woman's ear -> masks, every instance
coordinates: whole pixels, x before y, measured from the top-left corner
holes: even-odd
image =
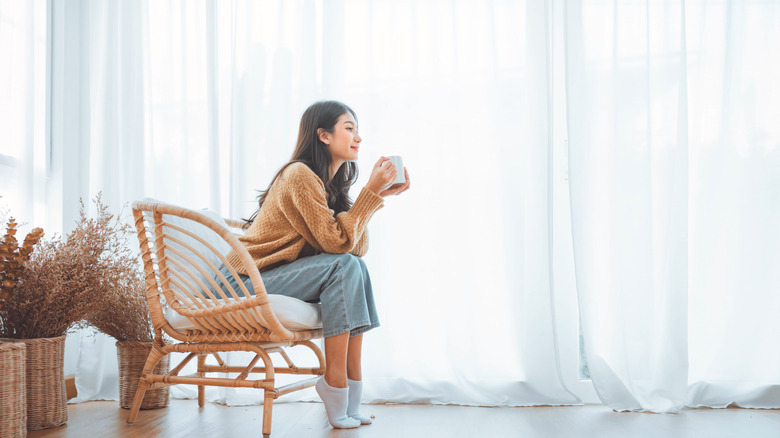
[[[330,133],[328,132],[323,128],[318,128],[317,132],[319,138],[324,144],[329,145],[330,139]]]

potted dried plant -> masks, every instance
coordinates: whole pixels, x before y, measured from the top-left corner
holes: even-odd
[[[122,284],[125,272],[116,257],[125,246],[122,238],[128,228],[110,215],[99,194],[94,200],[98,218],[90,219],[82,201],[80,218],[74,230],[63,238],[56,236],[50,239],[42,239],[26,254],[29,258],[16,265],[8,261],[16,257],[7,251],[3,252],[3,293],[0,299],[0,337],[24,343],[26,347],[27,429],[34,430],[60,426],[67,421],[67,404],[63,368],[65,334],[70,329],[82,326],[85,319],[104,306],[105,298],[116,286]],[[12,241],[13,233],[9,222],[4,242]]]
[[[0,400],[0,436],[12,438],[26,436],[27,428],[26,378],[26,345],[21,342],[4,342],[0,340]],[[0,239],[0,307],[10,297],[17,278],[21,272],[22,267],[29,257],[35,244],[43,236],[43,229],[37,228],[29,233],[20,248],[16,239],[17,225],[16,221],[12,218],[6,222],[6,215],[4,211],[0,213],[0,223],[6,224],[6,232]]]
[[[25,370],[26,360],[26,347],[24,343],[0,342],[0,391],[0,431],[0,436],[10,438],[25,437],[27,429],[26,382],[26,374]]]
[[[119,375],[119,399],[120,407],[130,409],[147,358],[152,348],[155,334],[149,312],[145,289],[145,280],[139,259],[126,251],[119,258],[125,273],[121,283],[111,290],[105,300],[102,308],[88,317],[86,322],[101,332],[117,339],[116,343]],[[146,391],[142,404],[140,409],[156,409],[169,405],[169,387],[164,387]],[[154,374],[165,374],[169,368],[169,356],[165,355],[155,367]]]

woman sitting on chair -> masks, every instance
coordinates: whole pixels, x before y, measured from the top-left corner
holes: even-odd
[[[240,239],[256,263],[268,293],[287,295],[304,301],[321,303],[325,354],[327,366],[326,373],[314,386],[324,402],[330,424],[335,428],[352,428],[371,423],[371,419],[359,413],[362,390],[361,357],[362,334],[379,325],[368,271],[362,257],[368,250],[367,224],[374,213],[383,207],[383,197],[402,193],[409,188],[409,178],[405,168],[406,183],[391,185],[398,171],[387,157],[382,157],[374,166],[368,182],[353,203],[348,196],[349,188],[356,182],[358,150],[361,142],[355,112],[339,101],[322,101],[311,105],[302,115],[296,148],[290,161],[275,175],[268,189],[259,196],[259,208],[248,221],[246,233]],[[248,276],[240,275],[241,279],[251,293],[252,284]],[[232,252],[227,259],[234,266],[241,266]],[[232,284],[235,280],[224,266],[221,271]]]

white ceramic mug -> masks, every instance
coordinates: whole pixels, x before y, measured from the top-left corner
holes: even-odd
[[[389,156],[390,160],[396,168],[397,174],[396,178],[393,182],[393,184],[401,183],[405,183],[406,179],[405,178],[404,170],[403,161],[401,156]]]

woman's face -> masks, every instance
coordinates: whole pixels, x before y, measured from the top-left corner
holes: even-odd
[[[339,117],[333,129],[333,134],[321,129],[320,138],[326,144],[331,156],[336,169],[344,162],[349,161],[356,161],[358,158],[358,151],[362,138],[358,135],[357,124],[351,113],[347,112]]]

